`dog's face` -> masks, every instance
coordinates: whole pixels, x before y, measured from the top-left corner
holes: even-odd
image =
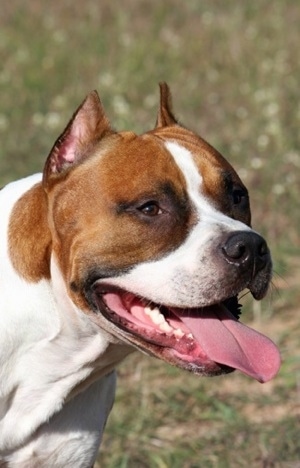
[[[156,128],[140,137],[130,132],[116,133],[111,129],[96,92],[89,95],[54,146],[45,166],[43,183],[48,197],[50,226],[52,234],[54,255],[64,278],[69,295],[78,308],[94,317],[102,328],[123,341],[174,364],[200,374],[215,375],[237,368],[261,381],[269,380],[278,370],[279,356],[272,342],[240,323],[237,295],[247,287],[256,299],[261,299],[267,291],[271,277],[271,258],[266,242],[250,228],[250,210],[247,190],[230,164],[215,150],[198,136],[178,124],[171,111],[169,90],[166,85],[161,85],[161,103]]]

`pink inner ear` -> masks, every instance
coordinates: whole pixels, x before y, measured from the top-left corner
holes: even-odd
[[[76,156],[78,156],[80,150],[83,143],[89,141],[91,138],[90,128],[89,127],[90,123],[88,120],[83,108],[76,116],[73,121],[65,138],[58,150],[58,162],[61,167],[66,163],[72,164],[72,163],[76,162]]]
[[[59,160],[60,159],[62,164],[65,162],[71,163],[75,162],[76,157],[75,155],[76,141],[76,137],[69,135],[64,143],[60,149],[58,155]]]
[[[48,176],[52,173],[61,173],[66,168],[74,163],[78,162],[86,158],[86,149],[90,147],[95,141],[99,140],[104,135],[112,132],[109,122],[105,115],[104,110],[97,94],[95,91],[88,95],[84,102],[79,107],[63,133],[57,140],[48,157],[44,172],[44,181],[46,181]]]
[[[72,136],[72,134],[70,134],[60,141],[58,141],[52,152],[50,163],[50,169],[52,173],[57,173],[61,172],[64,168],[66,164],[73,164],[76,159],[76,137]]]

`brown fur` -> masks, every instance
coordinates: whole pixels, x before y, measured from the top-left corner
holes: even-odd
[[[50,271],[49,264],[51,249],[51,238],[47,223],[47,202],[45,194],[40,183],[26,193],[16,204],[11,214],[9,230],[9,254],[15,269],[25,278],[29,281],[36,282],[44,278],[50,278]]]

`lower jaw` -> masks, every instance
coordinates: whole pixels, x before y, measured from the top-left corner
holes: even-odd
[[[235,369],[215,362],[208,359],[192,358],[188,355],[182,355],[176,352],[176,350],[170,349],[171,350],[165,349],[167,350],[161,354],[163,355],[158,354],[157,357],[175,366],[183,369],[198,375],[207,376],[211,377],[230,373],[234,371]]]
[[[207,376],[216,376],[233,372],[236,369],[214,362],[209,359],[197,344],[195,340],[189,340],[182,344],[182,339],[176,340],[176,338],[167,336],[163,337],[161,335],[158,343],[157,334],[150,335],[146,333],[141,333],[136,331],[131,323],[126,322],[113,311],[109,310],[104,301],[99,308],[99,312],[113,325],[116,332],[117,337],[122,339],[126,342],[149,355],[153,356],[172,365],[198,375]],[[165,341],[161,344],[162,339]]]

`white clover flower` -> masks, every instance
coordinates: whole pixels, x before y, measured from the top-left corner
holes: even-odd
[[[113,99],[112,105],[115,112],[120,115],[124,115],[128,114],[129,110],[129,107],[127,102],[124,98],[124,97],[120,95],[116,95]]]
[[[155,94],[149,94],[145,97],[144,101],[144,105],[148,108],[151,108],[156,104],[157,98]]]
[[[257,142],[259,148],[263,149],[269,144],[269,140],[270,140],[269,136],[265,134],[263,134],[258,137]]]
[[[63,95],[58,95],[54,97],[53,102],[54,106],[60,109],[65,108],[67,104],[67,100],[65,96]]]
[[[297,167],[300,167],[300,155],[297,153],[293,151],[292,151],[290,152],[289,152],[284,155],[284,159],[288,162],[292,164]]]
[[[263,161],[262,159],[258,157],[253,157],[255,158],[251,159],[251,163],[250,163],[252,168],[255,169],[260,169],[263,165]]]
[[[113,74],[112,74],[108,72],[104,72],[106,73],[101,73],[99,76],[99,81],[100,85],[102,85],[108,87],[112,86],[114,82],[114,79]]]
[[[278,184],[280,183],[276,184],[272,187],[272,193],[276,195],[283,195],[281,194],[285,193],[285,188],[283,184]]]
[[[267,124],[266,129],[268,133],[275,136],[280,134],[281,126],[280,128],[280,123],[278,119],[273,119]]]
[[[28,60],[29,62],[30,55],[28,50],[24,48],[18,48],[17,52],[16,50],[15,58],[18,63],[26,63]]]
[[[279,105],[275,102],[272,102],[268,104],[265,109],[265,113],[268,117],[272,117],[278,114],[279,109]]]
[[[33,125],[37,126],[41,126],[44,122],[44,115],[42,113],[38,112],[35,112],[32,117],[32,121]]]
[[[66,36],[63,30],[55,30],[53,34],[53,38],[56,43],[60,44],[65,42],[66,40]]]
[[[59,113],[57,112],[49,112],[45,117],[45,124],[51,128],[51,129],[55,129],[61,126],[61,117]]]
[[[9,123],[8,119],[5,114],[0,114],[0,131],[3,131],[7,129],[9,125]]]

